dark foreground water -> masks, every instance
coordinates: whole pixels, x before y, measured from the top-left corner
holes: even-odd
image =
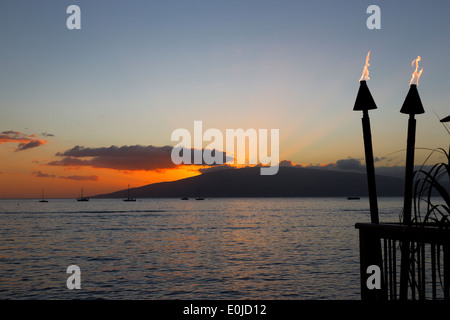
[[[74,200],[51,200],[47,203],[40,203],[36,200],[0,200],[0,299],[299,299],[303,300],[360,299],[358,233],[354,226],[356,222],[366,222],[370,220],[367,197],[355,202],[339,198],[273,198],[265,199],[248,198],[244,199],[207,199],[203,201],[172,199],[143,199],[133,203],[116,200],[92,199],[88,203]],[[397,221],[402,205],[401,198],[379,198],[380,222]],[[69,276],[66,272],[69,265],[78,265],[81,271],[81,290],[69,290],[65,282]]]

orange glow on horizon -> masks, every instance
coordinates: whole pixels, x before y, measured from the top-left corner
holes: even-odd
[[[200,169],[207,169],[212,167],[197,165],[181,165],[170,168],[151,170],[121,170],[109,168],[98,168],[85,165],[69,165],[48,165],[54,158],[48,154],[53,154],[62,147],[50,145],[43,147],[35,147],[16,152],[21,143],[27,143],[32,136],[17,135],[10,141],[0,144],[0,157],[2,161],[0,165],[0,178],[3,182],[0,186],[0,198],[25,198],[36,199],[41,198],[43,189],[46,198],[75,198],[79,196],[82,188],[86,197],[109,193],[121,190],[126,190],[128,185],[132,188],[140,187],[154,183],[174,181],[195,176],[201,174]],[[226,166],[241,167],[232,163],[227,163]],[[32,141],[39,141],[35,137]]]
[[[84,195],[88,197],[127,189],[128,183],[131,188],[141,187],[149,184],[174,181],[199,175],[202,173],[197,170],[207,167],[192,165],[181,165],[171,169],[163,169],[155,171],[146,171],[142,170],[130,171],[121,171],[112,169],[84,167],[80,168],[51,167],[45,166],[36,166],[31,172],[28,170],[23,170],[0,172],[0,175],[3,183],[0,189],[0,198],[40,198],[44,188],[46,198],[74,198],[79,196],[82,187],[84,190]]]

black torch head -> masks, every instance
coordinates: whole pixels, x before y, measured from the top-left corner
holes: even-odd
[[[377,109],[376,103],[375,102],[372,96],[365,80],[361,80],[360,83],[359,91],[358,92],[353,110],[356,111],[363,111],[368,110]]]
[[[406,114],[422,114],[425,112],[418,92],[416,84],[412,84],[411,83],[410,88],[400,112]]]

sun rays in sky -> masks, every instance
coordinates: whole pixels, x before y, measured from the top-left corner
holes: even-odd
[[[371,114],[374,151],[379,169],[404,166],[407,118],[399,112],[414,72],[421,73],[419,90],[426,113],[418,116],[416,147],[421,148],[448,147],[448,134],[437,119],[449,115],[450,84],[446,78],[450,71],[448,61],[450,24],[446,15],[450,8],[446,0],[434,3],[378,1],[381,11],[381,30],[369,30],[366,26],[368,2],[364,1],[223,1],[132,1],[80,1],[76,3],[81,9],[81,30],[68,30],[66,9],[71,3],[61,1],[31,2],[2,1],[0,5],[0,38],[2,42],[0,96],[2,114],[0,120],[0,197],[40,197],[43,187],[49,197],[76,197],[82,187],[92,195],[158,182],[171,181],[200,174],[210,167],[195,165],[174,165],[170,158],[170,150],[177,143],[170,140],[171,133],[178,128],[193,130],[194,121],[202,121],[205,129],[216,128],[225,133],[225,129],[279,129],[279,159],[283,164],[319,167],[333,166],[339,168],[343,161],[359,170],[364,158],[360,114],[352,111],[367,54],[370,50],[370,79],[367,83],[378,106]],[[416,164],[425,160],[430,150],[421,149],[416,152]],[[411,25],[410,18],[418,15],[422,18]],[[420,56],[419,69],[412,61]]]

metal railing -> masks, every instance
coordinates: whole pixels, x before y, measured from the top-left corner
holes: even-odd
[[[362,299],[393,300],[449,300],[450,278],[450,230],[441,228],[434,225],[411,225],[388,223],[377,224],[371,223],[358,223],[354,226],[359,230],[360,241],[361,295]],[[371,274],[367,274],[367,268],[371,265],[377,265],[381,271],[381,289],[368,289],[367,280]]]

